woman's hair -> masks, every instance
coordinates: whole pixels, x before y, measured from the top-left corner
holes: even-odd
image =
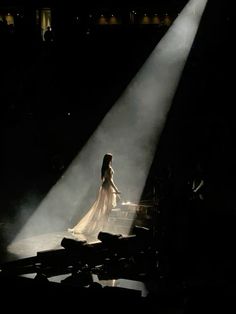
[[[101,177],[103,180],[105,173],[105,172],[109,167],[110,163],[112,160],[112,154],[108,153],[104,155],[103,160],[102,166],[101,169]]]

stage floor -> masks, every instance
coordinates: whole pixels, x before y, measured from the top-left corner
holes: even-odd
[[[101,242],[98,239],[94,238],[87,239],[81,235],[76,238],[70,232],[64,231],[66,232],[58,232],[45,234],[34,236],[27,238],[13,241],[12,243],[7,246],[7,252],[10,254],[6,256],[6,262],[14,261],[14,260],[37,256],[38,251],[39,252],[62,249],[61,242],[63,238],[75,239],[79,240],[84,241],[86,240],[89,244],[97,242]],[[139,291],[144,298],[147,294],[147,291],[145,287],[145,284],[139,281],[131,280],[122,278],[109,280],[99,280],[96,274],[92,274],[93,282],[97,282],[103,286],[113,287],[117,287],[135,290]],[[72,274],[69,273],[67,274],[61,274],[56,276],[48,277],[49,281],[59,283],[66,278]],[[33,279],[37,273],[21,274],[21,276]]]

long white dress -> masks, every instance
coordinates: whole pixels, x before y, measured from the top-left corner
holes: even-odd
[[[109,215],[112,209],[116,207],[116,195],[115,190],[110,183],[113,178],[114,170],[110,166],[105,172],[104,179],[103,177],[102,183],[99,189],[98,195],[96,200],[92,206],[82,219],[71,229],[67,230],[75,234],[91,235],[95,235],[102,231],[107,224]]]

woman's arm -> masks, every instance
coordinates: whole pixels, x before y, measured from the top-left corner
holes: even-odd
[[[114,189],[117,194],[121,194],[121,192],[119,191],[112,178],[108,181],[110,181],[110,183]]]
[[[121,194],[121,193],[118,189],[113,180],[113,176],[111,168],[108,173],[109,174],[107,179],[108,179],[109,182],[114,189],[117,194]]]
[[[197,192],[204,184],[204,182],[202,179],[199,184],[199,185],[194,187],[193,192]]]

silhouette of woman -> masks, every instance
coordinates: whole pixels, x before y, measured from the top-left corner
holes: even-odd
[[[116,207],[117,197],[120,193],[113,180],[114,171],[112,167],[112,154],[108,153],[104,155],[101,170],[101,178],[102,182],[99,190],[98,195],[96,200],[85,216],[71,229],[69,227],[68,231],[74,234],[94,235],[102,231],[106,224],[108,220],[109,215],[112,209]]]

